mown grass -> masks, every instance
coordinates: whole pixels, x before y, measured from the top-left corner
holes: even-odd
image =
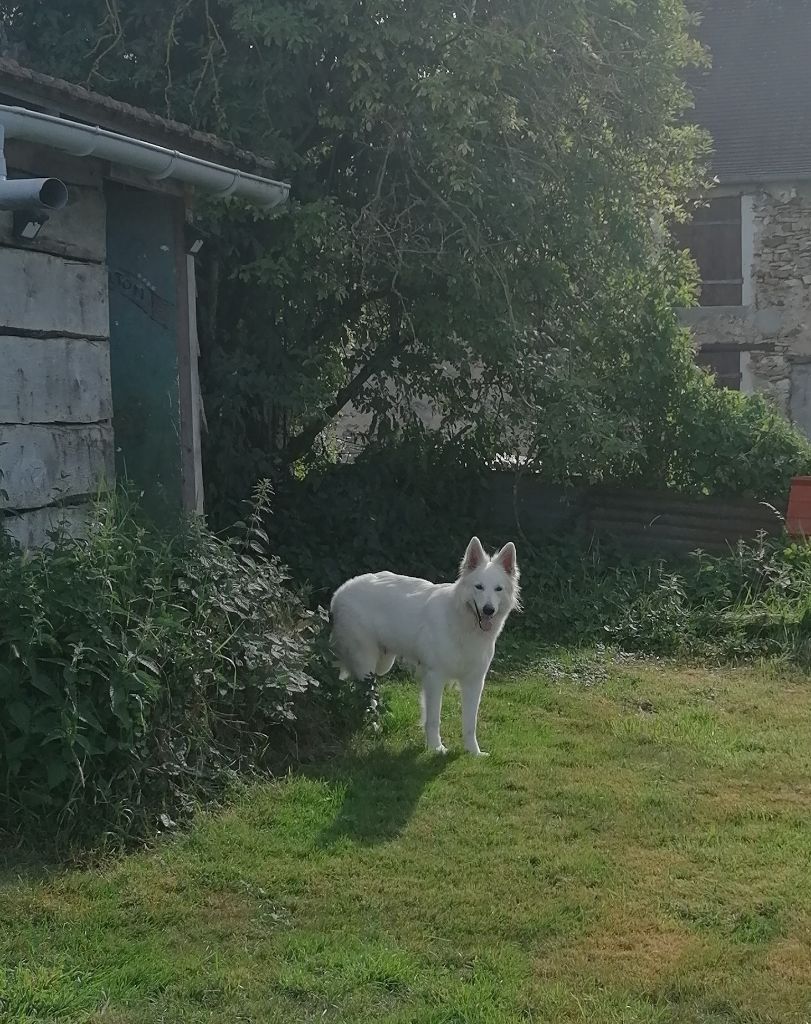
[[[811,1013],[811,693],[806,676],[776,668],[713,671],[592,658],[539,660],[515,674],[495,676],[484,697],[481,739],[491,758],[432,757],[419,749],[415,688],[393,684],[383,739],[365,740],[345,759],[239,794],[230,809],[200,819],[190,834],[100,866],[54,872],[8,868],[0,880],[0,1020],[18,1023],[35,1021],[187,1024],[191,1022],[495,1024],[538,1022],[703,1022],[709,1024],[807,1021]],[[447,700],[445,739],[459,747],[459,701]]]

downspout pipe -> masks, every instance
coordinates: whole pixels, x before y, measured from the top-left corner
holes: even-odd
[[[285,202],[289,194],[289,185],[234,169],[100,128],[20,107],[0,104],[0,126],[7,138],[45,145],[77,157],[94,157],[137,170],[153,181],[169,179],[196,187],[218,198],[234,196],[268,209]]]
[[[68,202],[68,191],[63,182],[55,178],[29,178],[8,180],[7,175],[7,167],[4,152],[4,126],[0,121],[0,210],[26,210],[46,215],[55,210],[62,209]]]

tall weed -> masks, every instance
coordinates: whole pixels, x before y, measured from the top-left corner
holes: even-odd
[[[777,656],[801,665],[811,665],[811,547],[784,538],[768,539],[762,536],[751,542],[741,542],[725,556],[698,551],[683,560],[634,560],[595,540],[585,547],[574,542],[546,543],[522,562],[525,615],[518,630],[537,639],[576,646],[608,641],[625,650],[637,653],[695,658],[713,661],[737,661]]]
[[[320,698],[315,672],[329,683],[332,671],[321,656],[322,615],[307,609],[278,560],[268,554],[260,517],[266,513],[266,492],[237,540],[229,544],[216,538],[197,521],[187,521],[171,536],[163,536],[140,521],[136,509],[120,496],[98,507],[86,538],[55,537],[49,551],[19,552],[7,545],[0,560],[0,828],[15,832],[24,826],[67,842],[107,831],[119,836],[139,835],[188,811],[197,799],[215,796],[237,772],[249,772],[293,757],[305,733],[309,739],[364,707],[364,697],[343,686],[344,705],[332,685]]]

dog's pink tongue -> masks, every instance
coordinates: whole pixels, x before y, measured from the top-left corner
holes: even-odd
[[[493,626],[493,620],[489,619],[483,618],[481,622],[481,628],[485,631],[491,631]]]

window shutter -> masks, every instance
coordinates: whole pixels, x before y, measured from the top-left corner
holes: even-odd
[[[741,380],[740,361],[741,353],[737,350],[721,350],[705,347],[696,354],[696,362],[714,375],[716,386],[740,391]]]
[[[678,245],[689,250],[697,262],[701,280],[701,293],[700,302],[701,306],[741,305],[743,280],[742,271],[742,246],[741,195],[719,197],[711,200],[709,204],[696,210],[691,223],[674,227],[673,235]]]

